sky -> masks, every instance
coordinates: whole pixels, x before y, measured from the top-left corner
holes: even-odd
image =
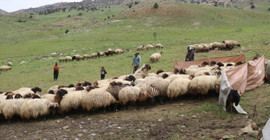
[[[8,12],[12,12],[22,9],[34,8],[36,7],[43,6],[48,4],[52,4],[60,2],[79,2],[83,0],[0,0],[0,9],[4,10]]]

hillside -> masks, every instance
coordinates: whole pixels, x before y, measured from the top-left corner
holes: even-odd
[[[0,9],[0,15],[5,15],[9,12],[3,11],[5,10]]]
[[[143,64],[151,64],[151,72],[155,73],[159,69],[170,72],[174,70],[174,61],[184,61],[187,46],[192,44],[218,42],[225,40],[236,40],[242,45],[230,51],[213,50],[213,51],[195,54],[195,60],[209,58],[244,54],[247,61],[253,58],[257,53],[269,59],[270,46],[270,15],[268,11],[260,10],[245,10],[233,8],[226,8],[177,2],[165,2],[158,2],[158,9],[153,8],[154,2],[141,2],[129,8],[125,5],[113,5],[100,7],[94,10],[79,10],[75,9],[53,12],[49,14],[40,14],[36,13],[30,14],[21,13],[1,16],[0,21],[0,65],[7,65],[8,60],[13,63],[12,70],[0,72],[0,91],[12,91],[24,87],[41,87],[42,91],[40,95],[47,93],[48,88],[54,85],[64,85],[75,84],[81,81],[88,81],[93,82],[100,79],[100,70],[103,65],[107,72],[106,79],[132,73],[132,58],[136,49],[140,45],[155,44],[160,43],[164,45],[163,49],[144,50],[140,52]],[[166,100],[165,104],[153,107],[146,103],[139,111],[135,106],[130,105],[129,110],[119,110],[115,112],[103,113],[103,109],[85,113],[78,111],[68,114],[57,115],[45,121],[41,119],[36,121],[23,121],[19,119],[8,123],[0,121],[0,129],[7,130],[0,132],[0,139],[16,139],[22,137],[26,139],[52,139],[56,138],[65,139],[198,139],[224,139],[228,138],[237,139],[256,139],[256,136],[248,134],[239,135],[237,131],[245,126],[247,121],[251,119],[257,123],[258,127],[262,129],[269,116],[269,106],[270,100],[268,83],[260,87],[247,92],[241,98],[241,106],[248,112],[246,116],[224,112],[221,106],[217,106],[218,94],[206,96],[202,100],[192,96],[184,97],[174,100]],[[60,71],[58,81],[53,81],[53,65],[60,57],[89,54],[108,50],[108,48],[116,49],[121,48],[125,50],[123,54],[80,61],[59,62]],[[149,59],[151,54],[163,51],[162,56],[158,62],[152,64]],[[52,53],[59,54],[54,57]],[[14,130],[19,133],[14,134]]]

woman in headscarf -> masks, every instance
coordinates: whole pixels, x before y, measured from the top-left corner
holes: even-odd
[[[194,50],[190,45],[189,47],[188,45],[187,50],[188,51],[186,55],[185,61],[193,61],[194,59]]]

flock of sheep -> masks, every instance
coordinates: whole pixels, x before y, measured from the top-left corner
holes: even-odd
[[[150,44],[145,46],[143,45],[137,47],[136,51],[144,50],[148,50],[156,48],[160,48],[158,49],[163,48],[163,45],[160,43],[159,43],[154,46]]]
[[[195,52],[207,52],[211,50],[213,50],[217,48],[219,50],[230,50],[234,48],[236,46],[240,47],[241,46],[239,42],[232,40],[225,40],[223,41],[221,42],[223,43],[219,42],[215,42],[208,44],[202,43],[204,44],[200,44],[188,45],[191,46],[193,48]]]
[[[59,62],[66,62],[75,60],[79,61],[81,60],[93,58],[97,58],[103,56],[109,56],[111,55],[124,53],[125,52],[121,49],[116,49],[116,50],[109,48],[107,51],[103,52],[92,53],[91,55],[87,54],[85,54],[82,56],[78,54],[71,57],[72,56],[61,57],[59,58]]]
[[[218,93],[220,85],[220,75],[222,70],[227,70],[242,63],[224,63],[211,61],[211,63],[204,62],[199,65],[192,65],[188,68],[179,70],[177,69],[173,72],[165,72],[161,70],[157,71],[157,73],[147,73],[152,67],[148,64],[144,65],[132,75],[124,75],[119,77],[115,77],[111,79],[100,80],[93,83],[87,82],[81,82],[75,85],[72,84],[68,86],[60,86],[56,85],[48,89],[47,93],[41,96],[36,92],[41,92],[41,89],[37,87],[33,88],[21,88],[15,91],[5,92],[0,92],[0,118],[5,118],[6,120],[10,120],[18,115],[21,119],[26,120],[33,118],[37,118],[42,116],[55,115],[58,113],[63,114],[75,110],[94,111],[100,108],[110,108],[114,110],[123,108],[127,108],[129,103],[135,103],[138,105],[143,102],[149,102],[154,106],[158,98],[162,102],[166,99],[174,99],[187,94],[204,96],[210,92],[214,92]]]

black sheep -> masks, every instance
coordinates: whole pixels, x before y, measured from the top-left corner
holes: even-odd
[[[217,63],[218,67],[221,67],[225,65],[221,62],[219,62]]]
[[[226,104],[226,108],[227,110],[232,112],[232,106],[234,102],[236,107],[239,103],[240,101],[240,96],[237,90],[232,89],[229,94],[227,98]]]

